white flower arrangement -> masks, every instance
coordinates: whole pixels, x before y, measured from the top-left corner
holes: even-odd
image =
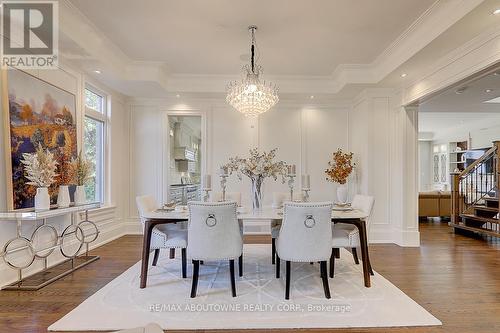
[[[21,162],[24,166],[25,176],[29,181],[27,184],[39,187],[49,187],[55,180],[57,163],[52,153],[47,149],[45,151],[39,143],[35,153],[23,153],[23,158]]]
[[[228,163],[222,167],[227,170],[229,175],[236,172],[239,179],[241,180],[243,174],[253,180],[262,180],[271,176],[276,181],[280,175],[284,184],[286,175],[287,172],[286,163],[282,161],[275,162],[277,148],[273,149],[269,152],[259,153],[258,148],[250,149],[250,157],[246,158],[239,158],[238,156],[230,158]]]

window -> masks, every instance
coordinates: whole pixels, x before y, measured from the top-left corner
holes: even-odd
[[[93,173],[85,187],[87,199],[92,202],[104,202],[104,183],[105,142],[105,137],[107,121],[106,102],[106,96],[95,89],[89,86],[85,90],[85,108],[84,131],[84,153],[87,160],[90,161],[93,167]]]

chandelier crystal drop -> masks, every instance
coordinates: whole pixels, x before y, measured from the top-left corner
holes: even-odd
[[[246,75],[244,79],[240,81],[232,81],[227,87],[227,94],[226,101],[238,111],[249,117],[255,117],[271,109],[278,101],[278,90],[277,86],[269,82],[261,81],[260,76],[263,72],[261,66],[255,63],[255,36],[256,26],[250,26],[249,30],[251,34],[251,63],[243,67]]]

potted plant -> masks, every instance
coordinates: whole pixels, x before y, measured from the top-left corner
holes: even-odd
[[[240,181],[242,178],[242,174],[250,178],[252,185],[252,201],[254,209],[261,209],[262,199],[261,186],[266,178],[271,177],[276,181],[279,175],[282,177],[282,181],[284,184],[287,171],[285,162],[281,161],[274,161],[277,149],[276,148],[267,153],[265,152],[259,153],[258,148],[250,149],[250,156],[247,158],[240,158],[237,156],[229,159],[229,162],[220,168],[226,170],[229,175],[236,172]]]
[[[40,143],[34,153],[23,153],[23,158],[20,162],[24,165],[25,177],[30,181],[26,184],[32,185],[36,187],[35,204],[35,210],[46,210],[50,209],[50,198],[48,190],[49,186],[54,182],[57,175],[56,172],[57,163],[54,158],[53,154],[48,149],[44,150]]]
[[[339,203],[347,203],[347,188],[346,184],[349,176],[352,172],[356,164],[352,162],[353,154],[352,152],[345,153],[339,148],[336,152],[332,154],[332,160],[328,162],[328,167],[325,171],[326,176],[326,180],[332,182],[340,184],[337,188],[337,199]]]
[[[82,152],[81,149],[77,157],[72,159],[70,169],[73,176],[73,182],[76,187],[74,198],[75,205],[81,205],[87,203],[86,195],[85,190],[85,185],[91,177],[92,171],[92,166],[90,162],[86,158],[82,156]]]

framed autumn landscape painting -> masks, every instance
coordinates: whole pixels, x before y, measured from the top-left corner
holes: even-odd
[[[76,101],[75,95],[27,73],[16,69],[3,70],[4,80],[7,84],[3,88],[3,99],[5,135],[5,155],[7,175],[7,195],[9,199],[9,209],[23,209],[33,207],[36,190],[33,186],[26,184],[23,167],[20,161],[24,153],[33,153],[39,145],[53,153],[57,161],[57,180],[49,189],[51,203],[55,203],[59,185],[66,185],[70,182],[65,177],[71,159],[77,155]]]

